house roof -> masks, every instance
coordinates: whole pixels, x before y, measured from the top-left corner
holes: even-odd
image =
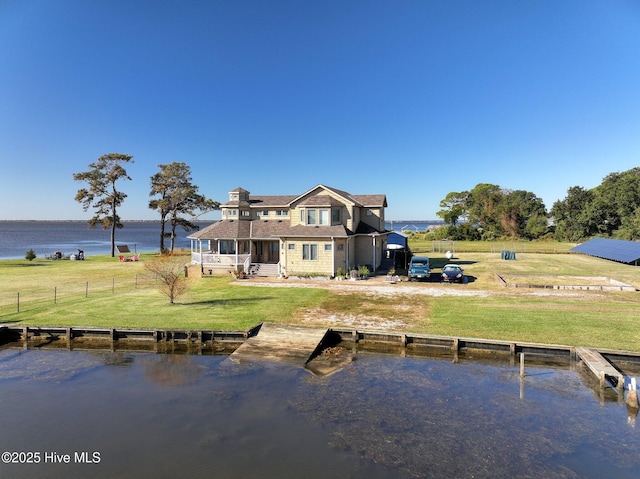
[[[251,221],[227,220],[223,221],[218,221],[188,236],[189,239],[198,239],[202,240],[213,239],[224,239],[247,238],[249,237]]]
[[[210,240],[217,239],[273,239],[274,237],[283,236],[290,229],[288,220],[255,220],[251,221],[245,220],[221,220],[188,236],[191,239]]]
[[[303,206],[324,207],[341,206],[344,204],[332,196],[328,195],[315,195],[307,198],[300,202],[299,204]]]
[[[256,220],[250,221],[234,220],[219,221],[188,236],[191,239],[207,240],[220,239],[273,239],[279,237],[345,237],[357,234],[381,234],[376,229],[364,223],[360,223],[355,233],[342,225],[326,226],[317,226],[299,225],[289,226],[288,220]]]
[[[263,218],[258,220],[238,219],[219,221],[188,236],[189,239],[209,240],[218,239],[266,239],[280,237],[345,237],[356,234],[381,234],[381,232],[361,221],[355,232],[348,229],[344,225],[326,226],[290,225],[289,219],[268,220]],[[290,195],[249,196],[247,201],[229,201],[221,206],[248,206],[255,209],[266,208],[278,208],[289,209],[296,202],[305,207],[329,207],[340,206],[345,202],[360,207],[387,207],[385,194],[363,195],[353,195],[338,189],[319,184],[301,195],[296,196]],[[231,192],[249,192],[239,187]]]
[[[372,195],[354,195],[353,197],[365,207],[387,207],[386,195],[382,194],[374,194]]]
[[[220,206],[249,206],[253,208],[270,207],[278,207],[289,208],[291,204],[301,199],[304,206],[339,206],[340,202],[330,195],[318,195],[308,196],[314,191],[320,188],[338,195],[346,201],[356,206],[365,207],[387,207],[386,195],[382,194],[358,195],[351,195],[350,193],[320,184],[300,195],[250,195],[248,202],[242,201],[228,201]],[[234,192],[249,192],[239,187],[231,191]],[[327,204],[322,204],[323,200]]]

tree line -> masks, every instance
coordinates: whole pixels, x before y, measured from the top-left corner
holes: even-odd
[[[433,239],[476,240],[494,240],[503,238],[532,240],[545,238],[563,241],[579,242],[595,236],[632,240],[640,239],[640,166],[621,173],[612,173],[606,176],[600,185],[591,189],[575,186],[569,188],[564,199],[556,201],[549,212],[540,197],[529,191],[505,189],[497,185],[485,183],[478,184],[471,191],[449,192],[441,202],[437,215],[445,221],[446,226],[432,233]]]
[[[198,187],[192,183],[190,167],[182,161],[158,165],[159,171],[150,178],[150,194],[149,208],[158,212],[160,218],[159,244],[161,252],[173,253],[176,229],[180,228],[186,232],[197,230],[198,226],[193,221],[197,213],[201,214],[219,208],[220,203],[206,197],[198,192]],[[88,164],[89,170],[73,174],[74,180],[83,182],[87,185],[77,191],[75,198],[82,206],[85,212],[92,208],[94,213],[88,224],[93,228],[100,226],[105,230],[110,230],[111,257],[115,257],[115,231],[123,227],[118,211],[127,196],[119,187],[119,182],[132,179],[128,176],[125,166],[134,162],[131,155],[116,153],[104,154],[95,162]],[[170,248],[165,248],[165,240],[170,237]]]

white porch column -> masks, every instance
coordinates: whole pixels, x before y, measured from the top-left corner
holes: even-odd
[[[234,239],[235,253],[235,267],[236,273],[238,270],[238,259],[239,261],[238,252],[238,240],[236,239]]]
[[[373,249],[372,254],[373,260],[372,265],[373,271],[371,272],[375,272],[377,268],[376,261],[376,236],[374,235],[372,235]]]
[[[335,238],[333,237],[331,237],[332,253],[332,274],[335,274],[336,270],[335,263],[336,256],[335,243]]]

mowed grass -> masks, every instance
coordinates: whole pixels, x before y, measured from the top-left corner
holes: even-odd
[[[223,276],[189,278],[189,287],[186,294],[178,298],[174,304],[170,304],[167,297],[160,293],[154,281],[143,268],[143,261],[153,255],[146,254],[136,263],[123,263],[108,257],[95,257],[82,261],[58,261],[36,260],[32,263],[21,261],[0,261],[0,323],[14,322],[25,325],[123,327],[138,328],[168,328],[218,330],[245,330],[264,321],[282,321],[290,318],[295,310],[321,301],[327,292],[323,290],[298,290],[296,295],[285,294],[273,288],[248,288],[234,285],[231,277]],[[19,312],[17,312],[18,292],[20,296]]]
[[[640,268],[575,254],[520,253],[515,261],[502,261],[499,252],[459,252],[451,262],[459,262],[471,279],[470,284],[404,283],[394,285],[397,297],[325,288],[280,288],[242,285],[228,277],[189,278],[190,287],[187,293],[171,305],[144,270],[143,261],[153,255],[143,255],[139,263],[121,263],[109,257],[91,257],[84,261],[13,260],[0,262],[0,322],[27,325],[202,329],[207,330],[245,330],[264,321],[295,324],[305,322],[305,312],[314,310],[314,324],[323,324],[322,316],[337,318],[350,318],[344,325],[354,325],[353,318],[402,319],[407,332],[585,346],[640,351],[640,292],[601,292],[536,290],[504,288],[495,280],[495,274],[557,274],[587,276],[606,276],[640,288]],[[402,291],[409,286],[440,289],[444,292],[477,292],[478,296],[434,295],[409,295]],[[443,253],[429,253],[435,269],[448,261]],[[356,284],[376,286],[383,283],[371,280]],[[16,311],[18,292],[20,296],[20,312]],[[283,283],[296,284],[296,279]]]

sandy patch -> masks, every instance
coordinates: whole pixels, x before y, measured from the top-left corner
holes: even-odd
[[[454,285],[443,285],[443,287],[417,286],[412,286],[405,284],[382,284],[371,281],[335,281],[323,280],[301,281],[295,280],[257,281],[251,280],[249,281],[240,281],[236,283],[245,286],[280,287],[315,288],[320,288],[329,289],[337,293],[351,294],[355,292],[376,296],[385,296],[389,297],[407,295],[450,296],[458,296],[485,297],[490,295],[488,291],[471,290],[463,289]]]

